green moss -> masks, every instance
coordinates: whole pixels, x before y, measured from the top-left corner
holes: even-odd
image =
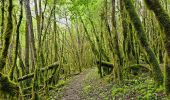
[[[7,77],[1,73],[0,74],[0,91],[5,94],[8,94],[12,96],[18,96],[20,93],[19,86],[15,83],[11,82],[8,77]]]
[[[136,13],[135,8],[131,0],[124,0],[125,5],[126,9],[127,10],[130,17],[131,21],[132,22],[137,33],[138,37],[140,41],[140,43],[147,53],[149,57],[149,61],[151,66],[152,66],[153,74],[153,76],[155,80],[158,84],[162,84],[163,82],[163,75],[160,69],[159,64],[157,60],[155,55],[149,45],[149,43],[146,37],[146,35],[143,27],[139,17],[137,14],[137,11]]]
[[[157,19],[159,23],[164,29],[165,35],[166,35],[166,39],[165,43],[167,51],[168,51],[168,55],[170,56],[170,17],[166,11],[165,11],[161,5],[158,0],[153,0],[155,1],[149,0],[145,0],[145,2],[149,9],[153,11],[154,12]]]
[[[92,87],[90,85],[86,85],[88,86],[83,87],[83,91],[87,94],[89,93]]]
[[[9,0],[8,12],[8,16],[7,20],[8,18],[6,28],[4,36],[4,41],[5,39],[3,46],[2,52],[0,56],[1,56],[0,59],[0,71],[3,71],[1,70],[5,67],[6,63],[6,60],[8,52],[8,49],[10,44],[10,40],[12,36],[13,29],[12,16],[12,10],[13,6],[12,8],[13,4],[12,6],[12,0]]]
[[[165,87],[166,93],[170,94],[170,17],[166,11],[164,10],[159,1],[160,0],[145,0],[145,2],[149,9],[153,11],[160,25],[161,26],[163,27],[165,35],[166,35],[166,37],[165,41],[164,41],[167,52],[167,56],[168,55],[166,59],[165,70]]]
[[[169,62],[168,60],[169,59],[170,60],[170,59],[169,57],[168,59],[167,59],[166,58],[165,71],[165,75],[164,79],[165,91],[167,94],[170,94],[170,61]]]
[[[40,73],[39,68],[37,68],[34,73],[33,85],[32,90],[32,100],[39,100],[39,92],[38,94],[39,90],[39,77],[38,79],[39,75],[39,71]]]
[[[116,99],[123,100],[132,99],[132,98],[136,100],[163,100],[161,99],[170,100],[168,99],[167,99],[165,93],[164,95],[163,88],[160,86],[159,88],[152,79],[148,76],[143,75],[139,75],[139,77],[134,77],[130,79],[125,79],[123,84],[121,85],[116,85],[116,84],[112,86],[112,97]]]
[[[148,68],[144,65],[138,64],[134,64],[124,69],[128,74],[131,73],[134,75],[137,75],[143,73],[151,72],[151,69]]]

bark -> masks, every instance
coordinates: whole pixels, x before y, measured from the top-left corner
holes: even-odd
[[[38,78],[39,74],[38,76],[39,70],[39,69],[37,65],[38,65],[36,61],[37,61],[37,54],[35,44],[34,33],[33,28],[32,17],[30,5],[30,0],[25,0],[26,17],[28,19],[26,20],[28,28],[28,32],[30,36],[30,44],[31,42],[30,48],[32,55],[31,53],[32,58],[31,56],[32,60],[32,70],[36,70],[34,71],[35,73],[33,83],[33,93],[32,98],[33,100],[38,99],[39,99],[38,92],[37,92],[39,87],[38,86]]]
[[[2,12],[1,17],[1,22],[2,20],[1,25],[1,37],[3,35],[4,31],[4,16],[5,18],[4,14],[5,10],[4,12],[5,1],[4,3],[5,0],[2,0],[1,11]],[[2,40],[2,37],[1,38]]]
[[[123,31],[123,38],[124,36],[123,45],[123,50],[126,57],[127,55],[127,45],[128,39],[127,41],[128,37],[127,39],[128,35],[128,24],[126,16],[125,7],[124,9],[124,4],[123,0],[120,0],[120,4],[121,16],[122,23]]]
[[[30,48],[30,44],[29,40],[30,36],[29,35],[27,22],[26,21],[25,28],[25,64],[26,74],[29,74],[29,56],[30,54],[29,55]]]
[[[15,54],[14,63],[11,70],[10,75],[11,76],[9,76],[11,80],[13,79],[13,75],[14,69],[16,65],[18,53],[18,49],[19,41],[20,32],[18,31],[20,31],[20,27],[22,20],[23,15],[22,4],[23,6],[22,0],[20,1],[21,9],[20,14],[19,21],[17,25],[16,34],[17,34],[16,37],[16,41]]]
[[[8,13],[8,18],[7,16],[8,21],[7,19],[7,24],[5,32],[4,37],[5,42],[4,42],[2,51],[0,57],[0,73],[2,71],[6,64],[7,54],[8,56],[8,51],[10,43],[11,37],[12,37],[13,27],[12,12],[13,8],[13,4],[12,0],[9,0]]]
[[[105,24],[108,32],[107,31],[108,35],[107,37],[108,39],[109,44],[109,48],[112,52],[112,56],[114,57],[114,47],[113,36],[110,26],[109,27],[108,16],[107,18],[108,13],[107,0],[106,0],[104,6],[105,4],[105,7],[104,12],[105,10],[104,14],[101,15],[103,16],[101,16],[104,21]]]
[[[33,66],[35,66],[35,62],[37,57],[36,58],[37,54],[36,56],[36,51],[34,37],[33,25],[32,21],[32,17],[30,5],[30,0],[25,0],[25,4],[24,2],[25,6],[26,14],[26,21],[27,25],[28,33],[30,37],[29,39],[30,41],[30,50],[34,52],[32,52],[33,54],[33,58],[32,56],[33,59],[32,64],[33,62]],[[32,69],[34,69],[33,67]]]
[[[114,51],[117,56],[116,60],[117,58],[119,60],[118,64],[119,62],[118,67],[116,71],[118,72],[115,72],[119,74],[118,75],[119,81],[122,81],[123,80],[123,76],[122,72],[123,66],[124,60],[123,62],[124,58],[123,60],[123,55],[121,51],[121,49],[119,43],[119,39],[117,30],[116,19],[116,10],[115,12],[116,8],[116,5],[115,0],[112,0],[112,34],[114,34],[114,45],[115,43],[114,47]]]
[[[38,41],[38,44],[40,50],[41,44],[41,12],[38,12],[41,10],[38,10],[37,0],[34,0],[35,8],[36,19],[37,25]],[[39,5],[42,5],[41,4],[41,0],[39,0]],[[38,6],[40,7],[42,6]],[[38,8],[40,9],[42,8]]]
[[[160,69],[160,67],[157,59],[154,53],[151,48],[150,49],[149,43],[146,37],[146,34],[143,27],[139,17],[137,14],[137,11],[136,13],[135,8],[131,0],[124,0],[125,6],[131,20],[131,22],[132,22],[137,33],[138,37],[140,41],[141,46],[144,48],[147,53],[149,57],[149,60],[150,64],[152,67],[154,80],[160,85],[163,83],[163,75]]]

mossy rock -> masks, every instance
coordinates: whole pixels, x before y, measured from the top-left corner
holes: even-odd
[[[138,75],[142,73],[150,73],[151,71],[151,69],[147,68],[146,65],[139,64],[135,64],[130,66],[126,68],[125,67],[125,71],[129,74],[129,73],[134,75]]]

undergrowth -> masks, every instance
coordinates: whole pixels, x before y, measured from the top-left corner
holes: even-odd
[[[148,76],[150,75],[142,74],[144,75],[137,76],[133,76],[133,78],[127,79],[124,80],[123,84],[119,85],[113,85],[112,90],[112,95],[113,99],[117,99],[116,100],[120,99],[127,100],[131,99],[138,100],[168,100],[168,99],[165,94],[164,91],[164,90],[163,86],[157,86],[157,84]]]

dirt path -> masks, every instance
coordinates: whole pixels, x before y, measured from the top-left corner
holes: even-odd
[[[97,68],[90,68],[92,69],[88,69],[80,74],[75,76],[69,80],[65,86],[60,90],[56,90],[51,93],[51,99],[49,100],[103,100],[105,99],[110,100],[112,99],[109,99],[110,90],[109,92],[110,85],[107,84],[109,83],[105,83],[102,79],[100,79],[98,74],[97,73]]]
[[[74,77],[70,83],[69,82],[68,87],[66,87],[63,95],[62,100],[81,100],[81,98],[82,100],[81,95],[83,84],[84,81],[90,70],[91,71],[93,70],[89,69],[84,72]]]

